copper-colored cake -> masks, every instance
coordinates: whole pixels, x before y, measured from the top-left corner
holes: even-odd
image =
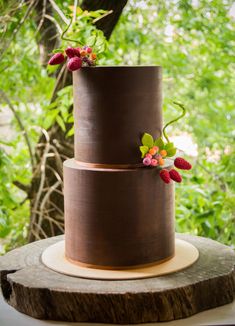
[[[156,137],[160,136],[162,127],[161,86],[161,67],[154,66],[138,67],[87,67],[73,73],[75,130],[75,159],[65,160],[64,167],[65,229],[66,257],[75,263],[104,268],[121,268],[164,261],[174,256],[174,187],[173,183],[166,185],[158,176],[159,170],[145,167],[141,164],[139,149],[139,140],[145,131]]]

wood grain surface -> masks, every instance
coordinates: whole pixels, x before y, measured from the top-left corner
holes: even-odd
[[[55,237],[33,243],[12,251],[0,258],[1,287],[5,300],[19,311],[36,318],[66,321],[95,322],[122,324],[167,321],[188,317],[198,312],[232,302],[234,298],[235,284],[234,262],[235,258],[232,249],[213,240],[187,235],[177,235],[178,238],[188,241],[197,247],[200,253],[200,258],[195,264],[183,271],[170,275],[138,280],[112,281],[91,280],[66,276],[47,269],[41,262],[40,258],[43,250],[53,243],[62,240],[62,236]]]

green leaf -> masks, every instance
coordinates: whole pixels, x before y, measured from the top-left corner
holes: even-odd
[[[88,43],[90,47],[91,45],[91,47],[95,45],[94,44],[96,40],[96,36],[94,35],[90,36],[92,37],[87,38],[87,45]]]
[[[142,156],[140,157],[144,158],[144,156],[148,153],[149,149],[149,147],[147,146],[141,146],[139,147],[142,154]]]
[[[159,148],[161,151],[164,147],[164,142],[162,138],[161,137],[157,138],[154,142],[154,146],[160,147]]]
[[[67,132],[66,137],[68,138],[74,135],[74,127],[73,127]]]
[[[48,105],[47,109],[50,110],[51,109],[55,109],[58,105],[59,104],[55,101],[53,102],[49,105]],[[58,111],[59,111],[59,110],[58,109]]]
[[[48,128],[53,124],[56,119],[59,112],[59,109],[55,109],[50,111],[47,113],[47,115],[43,121],[43,127],[47,129]]]
[[[59,48],[55,49],[51,52],[54,53],[59,53],[64,52],[64,49],[62,48]]]
[[[72,115],[70,115],[67,120],[67,123],[74,123],[74,116]]]
[[[58,68],[58,65],[47,65],[47,69],[46,67],[47,71],[47,72],[49,75],[54,73]]]
[[[0,140],[0,144],[2,144],[8,146],[14,146],[14,143],[10,141],[5,141],[1,139]]]
[[[166,144],[164,148],[167,152],[169,150],[173,148],[174,148],[174,143],[172,142],[170,142]]]
[[[9,236],[10,231],[11,233],[11,229],[9,226],[4,228],[1,227],[0,230],[0,238],[5,238],[8,234]]]
[[[66,131],[66,129],[63,119],[58,115],[56,118],[56,120],[59,125],[63,131]]]
[[[209,235],[209,233],[212,227],[210,222],[208,221],[206,221],[202,223],[201,226],[205,234],[205,235]]]
[[[171,157],[175,155],[177,150],[176,148],[170,148],[172,149],[167,150],[167,157]]]
[[[149,134],[148,133],[144,133],[143,137],[142,138],[142,142],[143,146],[147,146],[149,148],[153,147],[154,143],[153,137]]]

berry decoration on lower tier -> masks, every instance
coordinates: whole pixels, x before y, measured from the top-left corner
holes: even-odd
[[[171,169],[169,172],[170,176],[170,178],[176,182],[180,183],[182,180],[182,178],[180,174],[175,169]]]
[[[182,157],[172,158],[176,155],[177,151],[174,145],[169,139],[166,133],[166,127],[183,117],[185,115],[186,111],[183,105],[177,102],[172,102],[181,108],[183,112],[179,117],[167,123],[163,129],[162,134],[165,138],[165,142],[162,136],[154,140],[154,138],[148,133],[144,133],[141,140],[142,144],[139,148],[142,155],[141,156],[143,165],[149,167],[156,167],[160,169],[159,176],[165,183],[169,184],[172,180],[178,183],[182,183],[182,177],[178,171],[173,168],[169,170],[164,167],[165,163],[165,159],[172,160],[176,168],[183,170],[190,170],[192,167],[192,165]]]
[[[171,179],[169,171],[166,169],[162,169],[159,173],[160,176],[163,181],[168,184],[169,183],[171,182]]]
[[[192,165],[183,158],[179,157],[177,157],[174,161],[175,168],[176,166],[179,169],[186,170],[190,170],[192,167]]]
[[[69,71],[75,71],[85,66],[95,66],[96,64],[97,56],[96,54],[92,52],[92,48],[88,46],[84,46],[81,48],[79,47],[75,48],[71,47],[67,47],[63,52],[58,52],[53,55],[50,59],[48,63],[50,65],[58,65],[66,61],[67,59],[67,67]]]
[[[184,170],[190,170],[192,167],[192,165],[182,157],[172,158],[176,155],[177,150],[172,142],[164,142],[161,136],[157,139],[155,141],[150,134],[146,133],[142,136],[142,146],[139,147],[142,155],[142,162],[144,166],[151,167],[159,167],[160,171],[159,175],[164,182],[168,184],[172,180],[178,183],[181,183],[182,177],[178,171],[173,168],[169,170],[164,167],[165,163],[165,159],[170,159],[174,162],[174,166],[179,169]]]

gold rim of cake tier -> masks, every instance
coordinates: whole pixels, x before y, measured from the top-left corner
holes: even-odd
[[[107,164],[95,163],[91,163],[79,161],[75,159],[75,162],[79,165],[88,168],[97,168],[106,169],[104,168],[111,169],[124,169],[131,168],[136,169],[134,168],[146,167],[142,164],[144,163],[130,164]]]
[[[65,255],[65,259],[72,263],[81,267],[88,268],[96,269],[109,270],[124,270],[137,269],[149,267],[161,264],[166,262],[173,258],[175,255],[175,253],[172,253],[174,254],[166,258],[156,261],[150,263],[134,265],[126,266],[121,266],[103,265],[99,265],[84,263],[70,258]]]

